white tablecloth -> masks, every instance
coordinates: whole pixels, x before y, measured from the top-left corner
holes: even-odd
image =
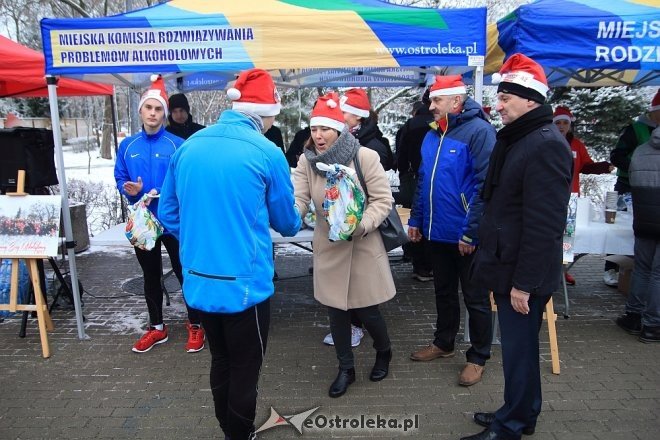
[[[611,224],[605,223],[604,220],[594,222],[590,221],[584,225],[578,225],[576,229],[573,247],[574,253],[579,254],[585,253],[596,254],[634,255],[634,236],[632,226],[632,216],[629,212],[618,211],[616,217],[615,223]]]
[[[125,223],[121,223],[109,229],[98,234],[94,237],[90,238],[91,245],[96,246],[121,246],[130,247],[130,244],[124,233],[125,229]],[[273,243],[307,243],[312,241],[313,237],[313,230],[307,229],[300,230],[294,237],[283,237],[278,233],[271,229],[270,233]]]

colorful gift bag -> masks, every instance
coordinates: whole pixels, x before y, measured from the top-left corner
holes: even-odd
[[[125,231],[125,235],[133,246],[148,251],[154,248],[156,241],[163,233],[164,228],[152,212],[148,208],[145,202],[149,196],[145,193],[140,200],[132,206],[128,206],[129,213]]]
[[[316,167],[326,173],[325,195],[323,205],[323,214],[330,228],[329,241],[349,240],[362,218],[364,207],[364,194],[353,178],[355,170],[339,164],[328,165],[317,162]]]

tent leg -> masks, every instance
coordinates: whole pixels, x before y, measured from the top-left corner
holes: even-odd
[[[476,66],[475,70],[474,91],[474,100],[483,106],[483,76],[484,70],[483,66]]]
[[[57,79],[53,76],[48,75],[47,79],[52,128],[54,141],[56,152],[58,179],[59,179],[62,201],[62,207],[63,223],[65,231],[66,243],[66,247],[69,259],[69,266],[72,286],[75,311],[79,340],[88,339],[84,329],[79,288],[78,276],[74,249],[75,245],[72,230],[68,199],[68,191],[64,166],[58,104],[56,86]]]

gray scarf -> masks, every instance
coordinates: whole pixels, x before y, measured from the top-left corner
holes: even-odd
[[[344,128],[339,137],[331,147],[323,153],[319,154],[314,150],[305,148],[304,153],[306,158],[310,164],[314,172],[324,177],[326,176],[325,172],[318,169],[315,164],[319,162],[330,165],[335,163],[347,166],[355,157],[360,147],[359,141],[349,132],[348,128]]]
[[[256,113],[244,110],[235,110],[238,112],[244,115],[254,123],[258,129],[260,133],[264,134],[264,127],[265,129],[261,116],[257,115]]]

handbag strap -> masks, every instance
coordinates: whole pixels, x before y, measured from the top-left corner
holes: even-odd
[[[365,199],[368,200],[369,198],[368,190],[361,169],[360,162],[358,156],[357,152],[354,158],[354,162],[355,170],[361,185],[365,193]]]

